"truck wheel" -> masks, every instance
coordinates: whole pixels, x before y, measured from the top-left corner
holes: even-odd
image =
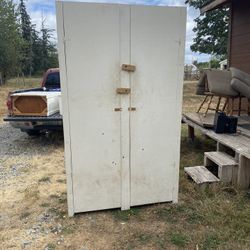
[[[26,133],[30,136],[39,136],[40,135],[40,131],[38,130],[27,130]]]

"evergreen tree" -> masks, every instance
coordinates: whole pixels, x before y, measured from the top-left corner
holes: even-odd
[[[32,30],[33,28],[31,22],[30,16],[28,15],[24,1],[25,0],[20,0],[19,9],[20,12],[21,28],[22,37],[25,42],[23,49],[23,53],[22,68],[24,74],[27,75],[31,75],[33,66],[33,47]]]
[[[220,58],[224,58],[227,54],[228,31],[229,23],[228,25],[229,16],[229,12],[228,8],[220,8],[222,9],[217,9],[206,13],[201,15],[197,18],[195,20],[196,25],[193,30],[196,36],[193,40],[193,44],[191,46],[191,50],[195,52],[205,53],[208,54],[212,54]],[[189,5],[197,9],[201,8],[204,4],[208,2],[208,0],[188,0]]]
[[[33,47],[32,45],[33,51],[33,61],[32,59],[33,67],[32,65],[33,70],[32,74],[40,74],[44,71],[41,70],[41,56],[42,52],[41,45],[41,39],[39,35],[39,32],[33,26],[32,31],[32,35]]]
[[[22,39],[20,35],[18,22],[17,20],[18,14],[16,10],[15,5],[12,0],[0,0],[0,72],[3,79],[4,80],[9,76],[13,75],[21,71],[21,67],[20,62],[22,59],[21,55],[21,51],[23,44]]]
[[[58,62],[56,45],[52,41],[52,32],[54,31],[45,27],[45,20],[42,20],[42,27],[40,31],[37,31],[35,26],[31,22],[30,16],[27,12],[24,0],[21,0],[17,9],[12,0],[0,0],[0,74],[1,78],[5,78],[8,76],[13,76],[20,73],[24,73],[25,75],[40,74],[52,67],[58,67]]]
[[[45,27],[45,20],[46,19],[42,20],[41,37],[41,69],[45,71],[46,70],[49,68],[58,67],[58,61],[57,50],[55,44],[51,41],[52,37],[52,34],[53,30]]]

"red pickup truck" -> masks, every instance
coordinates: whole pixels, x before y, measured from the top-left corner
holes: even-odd
[[[49,69],[45,74],[42,80],[40,88],[36,88],[21,90],[14,91],[9,93],[7,101],[8,112],[8,116],[4,118],[4,121],[9,122],[11,126],[21,129],[21,131],[25,132],[29,135],[39,135],[42,131],[55,130],[62,130],[63,126],[62,116],[58,113],[52,114],[54,115],[44,117],[38,116],[17,116],[13,115],[13,111],[12,100],[11,95],[17,93],[22,93],[32,91],[60,91],[60,79],[59,68]]]

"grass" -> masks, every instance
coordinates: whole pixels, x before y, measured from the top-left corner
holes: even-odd
[[[40,177],[39,182],[50,182],[50,177],[46,176],[45,176],[41,178]]]
[[[128,221],[131,217],[135,216],[139,216],[140,209],[138,208],[132,208],[129,210],[124,210],[126,211],[119,210],[115,210],[113,211],[113,215],[116,220],[123,221]]]
[[[171,243],[179,247],[183,247],[182,248],[188,243],[189,239],[187,236],[182,233],[178,232],[171,232],[170,235],[170,239]]]
[[[45,249],[48,250],[52,250],[56,249],[56,245],[52,243],[50,243],[46,245]]]
[[[213,234],[208,234],[205,239],[202,246],[202,249],[207,250],[217,249],[220,244],[219,238],[217,234],[215,233],[211,233]]]
[[[13,248],[20,249],[22,240],[32,241],[28,249],[79,249],[147,249],[202,249],[206,250],[213,249],[250,249],[250,200],[244,191],[236,191],[232,186],[219,185],[212,189],[210,188],[203,190],[197,189],[191,181],[187,179],[184,173],[184,167],[203,164],[203,151],[213,151],[217,145],[197,132],[197,141],[193,144],[187,140],[187,127],[182,125],[179,204],[158,204],[133,208],[128,211],[115,210],[78,214],[73,218],[67,218],[67,206],[64,161],[64,152],[63,141],[57,137],[50,139],[36,138],[33,144],[43,148],[43,155],[39,155],[40,149],[34,149],[34,153],[29,156],[19,155],[10,159],[0,159],[0,165],[8,169],[13,164],[25,164],[29,166],[29,170],[21,175],[6,180],[1,190],[3,197],[0,204],[1,208],[0,237],[1,245],[3,249]],[[184,95],[183,108],[184,112],[194,111],[199,103],[201,98],[195,96],[195,82],[184,83]],[[28,235],[26,231],[40,223],[43,231],[36,235],[36,241],[32,240],[33,235]],[[6,85],[4,90],[0,86],[0,93],[6,96],[6,91],[16,87],[13,81]],[[56,234],[51,232],[51,228],[57,227],[62,226],[61,232]],[[38,221],[41,216],[47,218],[43,221]],[[64,240],[59,245],[58,241],[62,236]]]
[[[30,216],[30,212],[26,211],[22,213],[21,214],[19,218],[22,219],[20,220],[28,218]]]

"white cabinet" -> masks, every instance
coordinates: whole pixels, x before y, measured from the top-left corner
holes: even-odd
[[[182,91],[182,87],[186,14],[185,8],[178,7],[156,7],[107,4],[75,3],[62,1],[57,3],[57,18],[59,45],[59,56],[64,117],[65,155],[67,179],[69,215],[80,212],[112,208],[118,208],[127,209],[131,206],[170,201],[177,202],[178,188]],[[135,71],[123,70],[122,64],[126,64]]]

